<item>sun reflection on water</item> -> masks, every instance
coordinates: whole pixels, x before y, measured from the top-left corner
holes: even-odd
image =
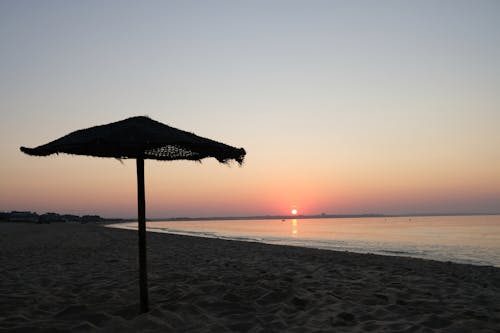
[[[298,235],[298,224],[297,219],[292,219],[292,237],[296,238]]]

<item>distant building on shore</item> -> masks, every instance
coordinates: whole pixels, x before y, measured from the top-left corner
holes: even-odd
[[[9,213],[8,214],[7,220],[14,222],[38,222],[39,216],[37,213],[35,213],[27,211],[13,211]]]
[[[81,222],[85,223],[88,222],[99,222],[104,221],[104,219],[97,215],[85,215],[81,217]]]
[[[38,223],[44,223],[61,222],[65,222],[65,221],[62,216],[56,213],[46,213],[39,216]]]

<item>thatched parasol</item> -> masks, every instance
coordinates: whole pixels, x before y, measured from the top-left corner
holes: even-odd
[[[33,148],[20,147],[21,151],[27,154],[37,156],[44,156],[61,153],[102,157],[111,157],[120,159],[131,158],[136,159],[137,165],[138,200],[139,269],[140,299],[141,312],[148,312],[148,295],[146,257],[145,197],[144,190],[144,159],[167,160],[199,160],[209,157],[213,157],[223,164],[233,160],[242,163],[246,153],[244,149],[236,148],[171,127],[146,117],[133,117],[121,121],[76,131],[44,145]]]

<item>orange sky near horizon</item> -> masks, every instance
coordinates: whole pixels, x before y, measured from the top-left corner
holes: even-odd
[[[241,167],[235,164],[229,166],[207,159],[200,163],[185,161],[168,162],[146,161],[146,196],[149,217],[249,215],[287,215],[294,206],[301,214],[344,213],[458,212],[457,205],[466,212],[482,211],[481,203],[488,204],[488,197],[498,198],[499,183],[492,183],[487,179],[494,179],[496,170],[483,168],[482,179],[465,170],[455,170],[455,174],[434,167],[423,174],[421,167],[416,168],[388,167],[366,168],[352,166],[351,170],[337,165],[320,165],[301,173],[301,165],[288,168],[280,163],[258,162],[258,153],[254,159],[250,150],[246,163]],[[22,176],[2,179],[2,185],[9,195],[2,195],[1,207],[20,210],[53,211],[84,214],[95,213],[115,217],[135,217],[136,183],[135,161],[125,159],[122,164],[117,160],[65,155],[38,158],[21,155],[22,166],[10,171]]]

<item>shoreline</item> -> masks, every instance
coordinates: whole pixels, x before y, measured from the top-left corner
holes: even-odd
[[[415,258],[344,252],[289,246],[148,232],[148,268],[151,312],[138,315],[137,235],[135,231],[92,224],[52,224],[48,225],[1,223],[0,228],[0,263],[4,271],[0,293],[6,301],[0,304],[0,332],[27,331],[39,332],[77,330],[92,331],[190,331],[199,332],[252,331],[300,332],[308,331],[366,332],[384,330],[389,332],[407,330],[415,332],[493,331],[500,326],[500,269],[495,267],[450,263]]]
[[[448,242],[440,240],[434,236],[433,240],[421,240],[417,239],[405,240],[391,239],[389,235],[372,239],[362,238],[356,239],[356,235],[352,238],[341,237],[331,238],[316,234],[313,236],[311,232],[315,228],[306,230],[308,223],[303,226],[307,237],[303,238],[289,232],[296,233],[298,228],[295,222],[286,230],[272,234],[262,232],[261,224],[254,228],[250,224],[244,223],[237,224],[227,229],[224,226],[227,221],[216,221],[216,225],[208,221],[196,221],[194,226],[189,226],[190,222],[162,221],[166,223],[156,222],[148,222],[147,231],[152,232],[199,237],[263,243],[267,244],[319,249],[331,251],[346,251],[354,253],[383,255],[388,256],[398,256],[445,262],[450,262],[480,266],[491,266],[500,268],[499,244],[489,240],[490,244],[484,243],[484,235],[468,235],[469,239],[464,239],[463,234],[453,235],[444,235],[449,237]],[[410,225],[417,227],[417,231],[422,232],[422,228],[426,228],[427,232],[432,232],[435,224],[426,224],[424,219]],[[106,224],[110,227],[137,230],[137,222],[126,222],[128,223]],[[375,221],[374,225],[380,224],[384,227],[400,221]],[[500,230],[497,226],[490,234],[497,235]],[[272,231],[282,228],[285,224],[279,223]],[[372,223],[364,219],[368,227]],[[183,227],[183,223],[188,223],[187,228]],[[265,220],[267,229],[267,223],[274,220]],[[500,226],[498,218],[495,222]],[[241,231],[235,233],[236,228]],[[438,231],[441,225],[437,224]],[[476,239],[470,244],[471,239]],[[489,227],[486,222],[485,228]],[[207,223],[206,228],[202,226]]]
[[[452,260],[441,260],[416,256],[411,253],[406,254],[402,252],[393,253],[389,250],[385,253],[380,253],[373,251],[363,251],[361,250],[357,251],[350,248],[348,249],[334,248],[311,246],[307,246],[302,244],[298,245],[292,244],[267,242],[264,240],[260,241],[253,238],[247,237],[232,238],[230,237],[209,235],[202,232],[165,231],[152,230],[147,229],[148,234],[153,233],[165,234],[190,237],[224,240],[249,243],[257,243],[276,246],[294,247],[306,249],[313,249],[317,250],[339,252],[344,253],[361,254],[392,257],[396,257],[435,261],[441,263],[450,263],[483,267],[491,267],[500,268],[500,266],[492,264],[487,264],[480,262],[463,262]],[[137,232],[137,229],[127,228],[111,227],[117,229],[128,230]]]

